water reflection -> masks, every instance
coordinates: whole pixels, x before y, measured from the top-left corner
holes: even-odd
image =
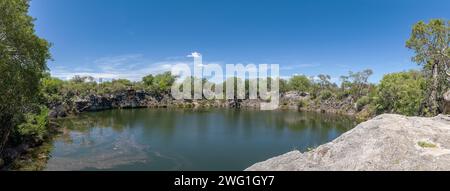
[[[314,113],[286,111],[270,111],[232,110],[218,109],[197,111],[191,110],[148,109],[135,109],[133,110],[113,110],[83,114],[78,117],[65,119],[59,122],[65,129],[63,134],[55,141],[52,156],[47,165],[47,170],[241,170],[254,163],[294,149],[299,149],[304,151],[308,148],[322,144],[335,138],[355,125],[354,121],[347,117]]]

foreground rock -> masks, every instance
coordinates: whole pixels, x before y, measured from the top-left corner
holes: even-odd
[[[323,145],[309,152],[303,153],[295,151],[258,163],[246,169],[250,171],[267,170],[364,170],[450,170],[450,116],[441,115],[433,118],[412,117],[390,114],[383,114],[359,125],[353,129],[339,137],[334,141]]]

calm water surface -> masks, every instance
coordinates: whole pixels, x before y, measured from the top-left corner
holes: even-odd
[[[60,122],[66,131],[53,142],[54,147],[45,170],[242,170],[257,162],[297,149],[304,151],[308,149],[330,141],[355,126],[355,122],[347,117],[314,113],[287,111],[266,111],[222,109],[202,111],[158,109],[134,109],[130,110],[113,110],[89,113],[85,113],[75,118],[65,119]]]

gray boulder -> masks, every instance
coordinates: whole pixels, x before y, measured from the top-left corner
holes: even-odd
[[[292,100],[298,100],[302,99],[307,96],[309,95],[309,94],[305,92],[293,91],[289,91],[285,93],[281,96],[283,99]]]
[[[66,117],[68,114],[67,107],[66,109],[65,104],[57,104],[53,106],[49,112],[49,117],[52,118],[59,118]]]
[[[315,170],[413,170],[450,170],[450,116],[441,115],[432,118],[414,117],[407,117],[399,115],[389,114],[383,114],[359,125],[353,129],[345,133],[333,141],[323,145],[311,151],[304,153],[297,151],[293,151],[283,155],[253,165],[245,170],[251,171],[274,170],[292,171]]]
[[[81,112],[89,110],[89,109],[91,106],[92,105],[89,100],[85,99],[78,99],[74,101],[75,104],[75,108],[77,112]]]

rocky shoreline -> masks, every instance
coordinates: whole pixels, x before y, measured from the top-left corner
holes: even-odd
[[[32,164],[33,167],[28,167],[27,170],[39,170],[40,166],[35,166],[41,163],[45,163],[48,158],[48,155],[50,151],[46,146],[54,137],[56,135],[60,133],[59,125],[55,122],[52,119],[49,124],[49,131],[47,135],[42,139],[28,139],[22,140],[22,143],[14,147],[10,147],[5,149],[0,160],[0,171],[5,170],[15,170],[21,168],[23,163]]]
[[[137,90],[129,90],[118,92],[113,94],[99,95],[92,94],[85,96],[78,96],[59,102],[48,104],[50,109],[49,118],[61,118],[70,115],[75,115],[79,113],[105,110],[110,109],[135,108],[233,108],[237,109],[242,108],[246,108],[259,109],[263,100],[238,99],[216,100],[175,100],[169,94],[157,95],[148,92]],[[280,95],[280,105],[279,109],[300,110],[305,111],[312,111],[326,113],[333,113],[349,115],[354,115],[358,112],[354,103],[350,100],[339,102],[335,100],[327,100],[322,103],[304,104],[304,102],[311,102],[310,97],[308,93],[291,91]]]
[[[320,146],[308,152],[293,151],[280,156],[269,159],[263,162],[257,163],[246,169],[248,171],[308,171],[325,170],[329,171],[370,170],[450,170],[450,115],[440,115],[432,118],[418,117],[408,117],[392,114],[383,114],[361,124],[329,143]]]

